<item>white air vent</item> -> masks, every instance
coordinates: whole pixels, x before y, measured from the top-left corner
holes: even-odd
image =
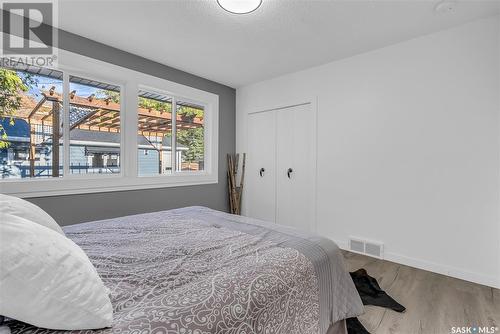
[[[350,242],[350,249],[357,252],[364,253],[365,251],[365,243],[362,241],[355,240],[351,239]]]
[[[364,254],[366,255],[383,259],[383,244],[378,242],[369,241],[359,238],[349,237],[349,249],[354,252]]]

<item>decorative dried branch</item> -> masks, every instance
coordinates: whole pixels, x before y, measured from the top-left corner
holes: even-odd
[[[227,162],[228,166],[227,170],[229,203],[231,213],[241,215],[241,204],[244,181],[246,159],[246,155],[247,154],[243,153],[243,158],[241,170],[241,176],[239,186],[237,180],[240,155],[238,154],[234,155],[230,154],[227,155]]]

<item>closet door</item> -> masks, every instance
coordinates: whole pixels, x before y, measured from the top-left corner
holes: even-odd
[[[246,210],[247,216],[273,222],[275,222],[275,213],[276,201],[275,203],[276,189],[276,153],[275,130],[276,123],[274,111],[248,114],[248,139],[247,137],[248,149],[246,176],[245,184],[247,200],[246,201],[247,206]]]
[[[310,104],[296,106],[277,110],[276,122],[277,128],[276,136],[277,140],[277,166],[276,175],[277,179],[276,212],[276,222],[308,231],[315,231],[315,193],[316,171],[316,115]]]

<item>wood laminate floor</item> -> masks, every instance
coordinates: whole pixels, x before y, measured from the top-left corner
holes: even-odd
[[[394,333],[409,334],[417,333],[428,334],[441,334],[452,333],[452,326],[464,326],[471,327],[480,326],[493,327],[494,330],[485,333],[500,333],[500,290],[394,263],[348,252],[343,252],[350,272],[364,267],[371,276],[375,277],[383,289],[391,296],[407,308],[406,313],[399,313],[383,308],[372,306],[365,306],[365,314],[358,318],[372,334],[390,334]]]

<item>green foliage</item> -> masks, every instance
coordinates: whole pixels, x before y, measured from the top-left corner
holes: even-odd
[[[15,71],[4,68],[0,68],[0,120],[2,121],[7,118],[11,118],[9,124],[13,126],[14,122],[13,115],[21,106],[22,94],[28,91],[30,86],[36,82],[30,74],[24,74],[22,75]],[[7,139],[7,134],[1,123],[0,126],[0,149],[7,148],[10,144]]]
[[[188,151],[182,151],[183,160],[190,163],[194,162],[203,161],[204,157],[204,130],[203,126],[198,128],[180,129],[177,133],[177,139],[178,143],[188,148]],[[192,118],[197,117],[203,119],[204,115],[204,110],[200,108],[196,108],[188,106],[184,106],[180,105],[177,110],[177,113],[182,117]]]
[[[164,112],[171,113],[172,111],[172,104],[169,102],[165,102],[149,98],[139,97],[138,100],[138,105],[142,108],[156,110],[162,113]],[[191,117],[196,117],[203,118],[204,112],[203,108],[198,108],[187,106],[179,105],[177,110],[177,114],[182,116]],[[109,98],[112,102],[119,103],[120,101],[120,94],[121,93],[107,90],[99,90],[96,94],[98,98],[107,99]]]
[[[162,113],[166,112],[171,113],[172,111],[172,107],[171,103],[164,102],[152,99],[142,97],[138,97],[138,103],[139,107],[147,109],[152,109],[157,110]],[[121,93],[107,90],[99,90],[96,97],[105,99],[109,98],[112,102],[119,103],[120,101],[120,94]]]
[[[184,129],[178,130],[177,135],[177,142],[181,145],[188,147],[188,151],[182,151],[183,160],[189,162],[196,162],[204,159],[204,129],[200,127],[201,128]]]
[[[103,99],[107,99],[109,98],[111,102],[118,103],[120,103],[120,93],[118,92],[107,90],[101,89],[96,92],[96,97],[99,98]]]
[[[204,110],[200,108],[196,108],[192,107],[179,105],[178,107],[177,114],[188,117],[194,117],[203,118],[204,112]]]
[[[139,97],[138,100],[139,107],[147,109],[157,110],[161,113],[166,113],[164,112],[171,113],[172,111],[172,104],[169,102],[164,102],[152,99],[145,98],[143,97]]]

